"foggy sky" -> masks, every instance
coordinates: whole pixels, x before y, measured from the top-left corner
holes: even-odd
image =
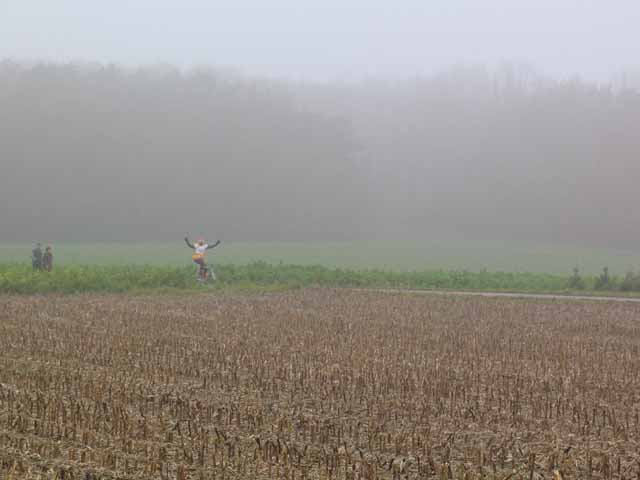
[[[612,8],[600,0],[380,1],[236,1],[223,4],[211,1],[115,0],[108,2],[65,0],[0,0],[0,242],[30,239],[94,241],[168,240],[210,219],[229,239],[263,241],[417,238],[444,231],[467,238],[523,239],[638,248],[640,221],[638,208],[640,115],[639,1],[619,0]],[[379,79],[365,82],[339,82],[371,77]]]
[[[637,49],[640,44],[640,3],[636,0],[483,0],[404,0],[393,2],[386,0],[237,0],[222,2],[214,0],[112,0],[105,2],[78,0],[0,0],[0,58],[28,60],[112,62],[131,66],[166,62],[181,67],[204,66],[231,67],[247,73],[301,80],[353,80],[372,76],[399,78],[432,73],[455,64],[498,64],[505,61],[515,61],[533,65],[544,74],[558,78],[576,75],[590,81],[607,81],[624,69],[637,66]]]
[[[166,68],[132,69],[72,64],[25,65],[3,61],[0,70],[0,242],[31,238],[52,241],[91,241],[170,240],[203,224],[215,224],[226,240],[263,241],[306,241],[422,238],[442,234],[476,238],[541,241],[638,249],[640,219],[638,210],[640,89],[611,88],[584,82],[549,80],[517,64],[494,71],[479,67],[460,67],[414,81],[390,83],[301,85],[203,70],[184,73]]]

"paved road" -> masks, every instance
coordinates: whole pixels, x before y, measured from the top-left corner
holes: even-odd
[[[619,302],[640,303],[640,298],[636,297],[616,297],[577,295],[545,294],[517,293],[495,292],[479,292],[457,291],[428,290],[406,289],[353,289],[355,290],[368,291],[375,291],[393,293],[410,293],[436,295],[479,296],[479,297],[498,298],[502,297],[509,298],[541,299],[556,300],[581,300],[598,301]]]

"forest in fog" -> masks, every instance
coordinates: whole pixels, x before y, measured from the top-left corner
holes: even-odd
[[[0,63],[0,241],[165,241],[179,239],[187,232],[213,235],[231,241],[317,241],[371,239],[418,239],[433,236],[547,242],[637,248],[640,224],[636,200],[640,175],[640,89],[631,77],[605,85],[543,77],[531,68],[515,64],[493,68],[462,66],[410,80],[337,83],[298,83],[249,76],[223,70],[201,69],[182,71],[165,65],[135,69],[108,65],[70,64],[25,64],[7,61]]]

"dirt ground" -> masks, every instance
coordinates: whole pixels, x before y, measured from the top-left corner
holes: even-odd
[[[469,297],[312,289],[271,295],[127,296],[0,296],[0,478],[119,479],[222,479],[269,478],[294,479],[415,479],[419,478],[492,479],[631,479],[640,476],[640,305],[631,303]]]

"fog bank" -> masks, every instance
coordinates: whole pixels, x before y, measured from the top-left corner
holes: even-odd
[[[548,79],[526,66],[507,64],[497,69],[463,66],[408,81],[312,84],[269,80],[214,70],[181,71],[170,67],[142,68],[76,64],[23,64],[7,61],[0,63],[0,241],[168,241],[190,232],[211,232],[228,240],[283,241],[426,238],[435,235],[516,241],[526,240],[634,248],[640,235],[638,205],[640,96],[636,77],[629,73],[606,85]]]

